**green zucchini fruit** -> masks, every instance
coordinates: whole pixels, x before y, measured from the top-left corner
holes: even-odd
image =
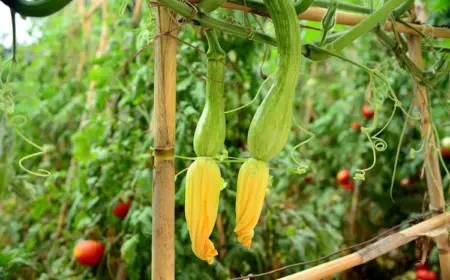
[[[208,59],[207,71],[206,94],[206,100],[205,105],[194,135],[194,149],[197,156],[202,156],[211,157],[217,155],[223,148],[226,132],[223,95],[224,91],[224,82],[225,66],[224,61],[225,57],[225,53],[220,46],[217,36],[214,30],[209,30],[205,32],[208,41],[209,47],[207,55]]]
[[[248,146],[251,156],[256,159],[267,161],[276,156],[283,148],[287,140],[290,131],[292,119],[292,108],[295,91],[300,71],[301,55],[301,47],[300,30],[298,21],[294,6],[291,0],[264,0],[274,25],[276,34],[279,53],[275,81],[269,91],[262,103],[257,110],[251,122],[248,134]]]
[[[236,226],[235,231],[238,236],[238,242],[250,249],[254,235],[254,228],[258,222],[263,208],[265,192],[269,184],[269,167],[267,162],[281,151],[286,142],[291,127],[292,115],[292,105],[300,68],[301,50],[300,30],[294,6],[291,0],[264,0],[273,22],[277,39],[279,56],[275,80],[267,95],[254,116],[250,125],[248,136],[248,145],[251,157],[241,167],[238,175],[236,199]]]

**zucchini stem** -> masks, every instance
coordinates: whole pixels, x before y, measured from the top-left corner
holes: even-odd
[[[330,0],[300,0],[295,3],[295,9],[298,15],[302,13],[307,10],[307,8],[311,6],[315,7],[328,8],[330,4]],[[339,10],[367,14],[371,14],[371,9],[363,6],[347,3],[340,2],[339,5]],[[246,0],[246,6],[250,8],[263,11],[268,11],[262,2],[251,0]],[[228,2],[241,5],[245,5],[243,0],[228,0]]]
[[[220,7],[222,4],[226,2],[226,0],[202,0],[198,5],[197,3],[197,7],[203,11],[208,13],[213,11]]]
[[[207,55],[208,59],[224,59],[225,55],[225,53],[220,44],[216,33],[214,29],[210,29],[205,32],[206,37],[208,42],[208,48]]]
[[[198,13],[191,7],[183,3],[176,0],[159,0],[160,3],[166,7],[174,11],[183,17],[190,18],[194,21],[205,27],[213,29],[246,38],[250,40],[256,41],[270,45],[277,46],[276,39],[273,37],[257,31],[253,31],[249,34],[248,28],[243,27],[236,25],[220,20],[215,19],[205,14]]]
[[[349,29],[346,33],[331,43],[327,45],[327,48],[331,50],[336,52],[340,51],[360,37],[360,36],[369,31],[384,21],[385,21],[389,14],[403,3],[409,0],[391,0],[384,5],[358,24]]]

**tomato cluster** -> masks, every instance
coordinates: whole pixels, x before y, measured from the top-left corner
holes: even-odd
[[[425,264],[421,264],[416,267],[416,276],[417,280],[438,280],[438,277],[436,273],[428,269],[428,266]]]
[[[354,188],[354,183],[351,179],[350,176],[350,172],[348,169],[344,169],[340,171],[339,171],[336,177],[337,181],[344,189],[348,191],[352,191]]]
[[[73,254],[77,262],[85,266],[97,266],[101,262],[104,252],[104,248],[103,244],[94,240],[83,240],[76,244],[74,249]],[[132,203],[132,199],[130,197],[127,202],[119,201],[116,205],[112,211],[113,215],[118,218],[122,219],[126,217],[128,213]],[[91,232],[90,235],[91,237],[95,237],[99,234],[96,232]],[[108,231],[107,235],[110,235]]]
[[[417,270],[416,273],[417,280],[437,280],[438,278],[436,273],[432,271],[428,270]]]

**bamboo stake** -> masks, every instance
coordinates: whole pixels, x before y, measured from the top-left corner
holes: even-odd
[[[440,172],[439,159],[436,150],[436,142],[431,123],[431,117],[429,109],[427,90],[424,86],[418,83],[416,77],[414,77],[413,86],[416,98],[415,102],[422,116],[421,131],[422,138],[425,143],[424,155],[424,165],[428,191],[430,198],[430,208],[433,210],[444,211],[445,203],[442,184],[442,178]],[[433,237],[439,250],[439,255],[442,279],[450,279],[450,248],[448,239],[449,235],[447,230],[443,230],[438,236]],[[423,61],[421,49],[421,38],[418,36],[410,35],[408,38],[408,48],[413,61],[420,69],[423,69]]]
[[[396,22],[396,30],[402,33],[418,35],[418,34],[414,29],[418,30],[425,34],[433,36],[439,38],[450,38],[450,29],[439,27],[426,26],[417,24],[409,23],[412,28],[409,27],[399,22]],[[336,12],[336,23],[344,25],[353,26],[359,23],[364,20],[368,16],[342,12]],[[315,7],[311,7],[303,13],[297,16],[300,19],[320,22],[327,11],[327,9]],[[239,10],[264,16],[268,17],[269,16],[267,12],[263,10],[255,9],[247,7],[237,4],[227,2],[220,7],[224,8],[238,10]],[[387,22],[384,26],[384,30],[392,30],[392,22]]]
[[[376,242],[354,253],[294,274],[284,277],[278,279],[281,280],[316,280],[325,278],[348,269],[368,262],[388,252],[416,239],[421,236],[429,234],[432,231],[443,226],[450,221],[450,213],[444,213],[427,220],[402,231],[391,235]],[[445,280],[450,278],[441,278]]]
[[[174,179],[175,175],[174,162],[175,130],[176,86],[176,52],[177,48],[176,31],[170,32],[173,37],[161,35],[155,43],[155,68],[154,91],[154,116],[155,148],[154,152],[155,156],[155,166],[153,182],[153,187],[152,206],[153,212],[152,235],[152,279],[159,280],[163,280],[174,279],[175,255],[174,245],[175,237],[175,184]],[[166,7],[158,6],[157,30],[157,34],[167,32],[176,28],[177,23]]]
[[[91,23],[91,19],[86,19],[84,18],[85,12],[85,5],[84,0],[80,0],[76,2],[77,6],[77,10],[81,20],[81,22],[83,33],[85,40],[82,47],[82,51],[80,55],[79,60],[77,67],[76,74],[76,81],[80,81],[82,77],[86,58],[87,47],[88,43],[87,43],[91,33],[91,28],[89,27]]]
[[[353,243],[356,221],[356,217],[358,208],[359,200],[359,195],[361,182],[357,181],[355,184],[355,187],[353,191],[352,199],[352,203],[351,210],[348,221],[349,225],[348,240]]]
[[[105,0],[101,0],[102,10],[102,20],[100,40],[97,48],[95,57],[98,58],[102,56],[106,49],[108,41],[108,24],[107,19],[108,15],[107,8],[107,1]],[[86,99],[86,105],[89,106],[92,102],[93,99],[95,95],[95,89],[96,81],[91,81],[89,85],[89,90]],[[82,119],[81,123],[84,124],[84,123],[87,119],[88,115],[88,110],[85,110],[82,115]]]
[[[136,28],[138,26],[142,9],[143,0],[137,0],[133,11],[133,28]]]

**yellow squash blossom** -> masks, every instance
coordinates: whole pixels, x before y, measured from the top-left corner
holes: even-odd
[[[206,158],[198,158],[188,169],[186,183],[185,210],[186,220],[192,244],[192,249],[196,256],[203,260],[207,261],[211,265],[215,257],[218,253],[213,243],[208,239],[214,228],[218,210],[221,181],[221,176],[219,168],[214,160]]]
[[[249,158],[242,166],[239,172],[238,181],[236,203],[236,226],[235,231],[238,236],[238,241],[248,248],[250,248],[253,236],[254,236],[254,229],[259,219],[263,206],[265,192],[268,186],[269,176],[269,168],[266,162],[252,158]]]

